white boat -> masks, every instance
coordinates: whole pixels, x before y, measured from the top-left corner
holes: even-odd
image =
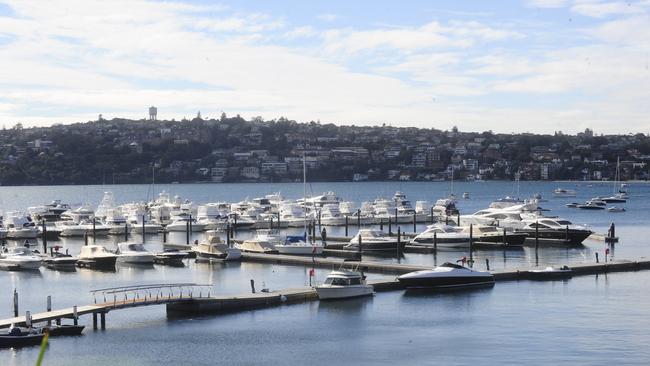
[[[279,233],[276,229],[258,229],[254,238],[245,240],[240,244],[236,246],[243,252],[248,252],[273,254],[277,254],[278,251],[275,245],[282,243]]]
[[[106,226],[108,229],[108,235],[122,235],[130,231],[130,227],[126,218],[118,208],[114,208],[109,210],[107,214],[103,220],[103,226]]]
[[[490,286],[494,285],[494,276],[488,272],[477,271],[460,265],[447,262],[430,270],[424,270],[412,272],[402,275],[396,279],[407,288],[425,288],[446,289],[479,286]]]
[[[189,216],[176,216],[172,218],[172,221],[164,228],[168,231],[182,232],[186,232],[188,229],[192,232],[201,232],[205,230],[205,224],[199,223],[193,218],[190,220]]]
[[[321,207],[320,212],[320,217],[315,217],[316,220],[320,220],[321,225],[332,226],[345,225],[346,219],[342,214],[339,208],[339,203],[335,204],[326,204]],[[349,217],[348,219],[349,223],[350,221]]]
[[[398,241],[396,237],[389,236],[388,234],[380,230],[366,229],[361,229],[350,241],[344,248],[345,249],[358,251],[361,244],[361,252],[389,252],[394,253],[398,250]],[[406,243],[406,241],[401,241],[399,244],[401,246],[400,250],[403,250]]]
[[[35,239],[38,235],[38,230],[35,226],[35,224],[24,215],[20,213],[16,212],[9,212],[4,219],[4,226],[7,231],[6,237],[10,239]]]
[[[355,270],[353,271],[341,269],[330,273],[323,284],[315,287],[320,300],[341,299],[373,295],[374,291],[373,286],[366,283],[365,278],[361,273]]]
[[[588,201],[584,204],[577,205],[576,208],[580,209],[593,210],[603,210],[607,207],[604,206],[606,205],[603,201],[597,200],[591,200],[589,201]]]
[[[279,254],[298,255],[322,255],[324,247],[322,243],[317,243],[315,242],[310,244],[306,240],[306,235],[301,236],[287,236],[283,243],[274,245]]]
[[[155,255],[151,252],[147,251],[142,243],[124,242],[122,243],[118,243],[118,248],[116,253],[118,256],[118,261],[122,263],[139,264],[153,264]]]
[[[463,227],[453,226],[441,224],[428,225],[426,230],[414,237],[411,241],[411,245],[430,247],[434,247],[434,241],[437,248],[467,248],[469,244],[470,236],[469,232],[466,232]]]
[[[203,259],[223,261],[235,261],[241,259],[241,250],[238,248],[230,248],[217,236],[210,236],[207,242],[200,243],[192,247],[192,251],[196,254],[197,259]]]
[[[87,245],[81,247],[81,251],[78,257],[77,266],[93,268],[108,269],[115,269],[115,264],[118,257],[117,255],[109,251],[102,246],[96,245]]]
[[[607,209],[608,212],[625,212],[626,210],[625,208],[621,207],[614,206]]]
[[[15,247],[5,248],[3,253],[0,253],[0,269],[11,270],[38,270],[40,267],[42,262],[42,258],[33,254],[30,248],[17,246]]]
[[[61,253],[58,250],[58,247],[55,247],[58,251],[52,251],[51,255],[43,258],[43,263],[47,268],[57,270],[73,270],[75,267],[78,259],[77,258],[67,254]]]
[[[543,269],[538,269],[530,270],[525,274],[527,278],[534,280],[546,280],[561,279],[565,279],[569,278],[573,276],[573,271],[567,266],[557,268],[550,266]]]
[[[196,216],[197,223],[204,225],[205,230],[211,230],[222,229],[226,227],[229,208],[230,204],[218,202],[219,203],[208,203],[203,205],[199,205],[197,209],[197,218]]]

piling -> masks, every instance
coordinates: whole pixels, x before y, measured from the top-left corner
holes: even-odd
[[[186,224],[186,245],[189,245],[190,241],[190,221],[187,221]]]
[[[397,206],[394,210],[395,224],[398,225],[398,211]]]
[[[255,286],[254,279],[250,279],[251,290],[254,295],[255,292]]]
[[[101,312],[100,315],[101,330],[105,330],[106,328],[106,320],[105,318],[106,314],[105,312]]]
[[[539,226],[538,221],[536,221],[535,228],[535,246],[536,256],[537,254],[537,253],[539,245]]]
[[[357,227],[360,228],[361,226],[361,222],[360,209],[358,209],[357,212]]]
[[[142,240],[144,244],[145,242],[146,235],[145,222],[145,217],[143,214],[142,219]],[[129,225],[125,226],[125,231],[129,232],[128,231],[128,226]]]
[[[188,222],[189,224],[189,231],[192,232],[192,216],[190,213]]]
[[[98,325],[97,322],[97,313],[95,312],[92,313],[93,321],[93,330],[97,330],[98,327],[96,326]]]
[[[47,228],[45,220],[42,220],[42,237],[43,253],[46,254],[47,252]]]
[[[430,210],[431,224],[435,223],[434,222],[433,207],[434,206],[430,207]]]
[[[469,247],[469,252],[470,260],[473,264],[473,224],[470,224],[470,228]]]
[[[388,220],[388,230],[389,236],[392,235],[392,227],[391,218],[389,215]]]
[[[318,212],[318,225],[320,231],[321,225],[321,216],[322,212],[320,209]]]
[[[46,310],[47,312],[51,312],[52,308],[51,294],[47,296],[46,305]],[[48,326],[52,325],[51,324],[51,320],[48,320]]]
[[[486,267],[487,271],[490,271],[489,259],[487,258],[485,259],[486,263]]]
[[[30,311],[26,311],[25,314],[25,324],[27,328],[31,328],[32,324],[31,312]]]
[[[362,252],[362,238],[359,232],[358,235],[358,253],[360,258],[361,258]]]
[[[346,213],[345,218],[345,235],[347,238],[348,234],[348,216]]]
[[[279,211],[277,214],[277,221],[278,229],[282,228],[281,227],[281,216]]]
[[[233,238],[234,236],[234,231],[238,230],[237,229],[237,215],[234,215],[234,221],[233,234]]]
[[[415,233],[417,232],[416,225],[416,214],[414,211],[413,216],[413,232]]]
[[[458,213],[457,216],[457,226],[460,226],[460,213]]]
[[[163,229],[162,233],[163,235],[163,243],[166,243],[167,241],[167,231]]]
[[[445,225],[449,225],[449,216],[447,215],[445,215]]]
[[[127,241],[128,241],[128,223],[125,223],[124,232],[124,240]],[[143,228],[144,231],[144,226]],[[144,223],[142,224],[144,225]]]
[[[93,217],[93,222],[92,220],[93,228],[93,243],[97,242],[96,241],[96,219],[97,218]]]
[[[270,217],[269,228],[272,229],[273,229],[273,217]]]
[[[565,229],[565,239],[568,243],[569,239],[569,226],[567,225]]]
[[[18,293],[16,289],[14,289],[13,304],[14,313],[14,317],[18,317],[19,316]]]
[[[88,234],[85,230],[84,232],[84,245],[87,246],[88,244]]]
[[[380,219],[380,224],[379,222],[380,228],[380,230],[383,231],[383,219]]]
[[[230,226],[229,222],[226,226],[226,244],[229,249],[231,247],[230,232]]]
[[[599,263],[599,253],[597,252],[595,253],[596,263]]]
[[[503,228],[503,245],[505,246],[507,243],[507,239],[506,228]]]
[[[401,239],[401,231],[399,227],[398,226],[397,235],[397,253],[398,259],[400,255]]]
[[[74,325],[78,325],[78,318],[77,305],[73,306],[73,323]]]
[[[434,232],[433,242],[434,248],[434,252],[438,253],[437,252],[437,232]]]

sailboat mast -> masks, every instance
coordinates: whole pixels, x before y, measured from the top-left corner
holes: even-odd
[[[304,231],[306,234],[307,226],[307,213],[306,192],[306,158],[304,152],[303,154],[303,203],[304,223]]]

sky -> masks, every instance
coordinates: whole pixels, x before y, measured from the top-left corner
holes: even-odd
[[[118,1],[12,1],[0,0],[0,123],[8,128],[20,122],[24,127],[88,121],[102,117],[146,118],[151,105],[158,107],[158,119],[194,118],[199,110],[204,118],[239,114],[245,118],[280,118],[346,125],[387,125],[475,131],[552,133],[556,131],[575,133],[588,128],[604,134],[650,133],[650,0],[630,1],[591,0],[455,1],[410,0],[336,1],[150,1],[140,0]]]

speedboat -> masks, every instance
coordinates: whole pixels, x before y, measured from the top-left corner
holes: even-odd
[[[565,205],[566,207],[571,208],[576,208],[580,205],[582,205],[578,202],[574,202],[566,204]]]
[[[205,230],[206,225],[202,223],[198,223],[193,217],[191,220],[187,217],[178,216],[172,218],[172,222],[165,227],[167,231],[175,231],[184,232],[188,230],[188,227],[191,232],[201,232]]]
[[[430,270],[424,270],[412,272],[397,277],[398,281],[407,288],[434,288],[441,289],[456,288],[478,286],[491,286],[495,283],[494,276],[488,272],[477,271],[457,264],[447,262]]]
[[[504,244],[510,246],[522,246],[528,237],[528,233],[507,231],[504,227],[501,231],[496,226],[480,225],[470,227],[468,226],[463,227],[463,232],[470,233],[471,230],[473,241],[478,242],[487,243]]]
[[[623,203],[627,202],[627,200],[624,196],[619,193],[612,196],[604,197],[598,197],[593,199],[598,200],[605,202],[606,203]]]
[[[278,230],[272,229],[260,229],[256,231],[256,235],[254,238],[246,240],[237,246],[241,251],[258,253],[277,254],[278,250],[275,245],[282,243]]]
[[[71,270],[75,268],[77,262],[77,258],[70,255],[66,253],[65,254],[58,251],[59,247],[58,246],[53,248],[57,250],[52,250],[50,256],[43,259],[43,263],[47,268],[57,270]]]
[[[19,213],[14,212],[12,213],[8,213],[4,220],[4,226],[7,231],[6,237],[10,239],[35,239],[38,235],[38,230],[33,222],[24,215]]]
[[[118,243],[118,248],[116,253],[118,256],[118,261],[122,263],[141,264],[153,264],[154,260],[154,254],[146,250],[143,243],[124,242],[122,243]]]
[[[395,252],[398,248],[398,238],[390,236],[386,233],[380,230],[362,229],[349,241],[351,242],[343,248],[349,250],[359,250],[362,252]],[[406,241],[399,242],[400,247],[399,249],[403,251]]]
[[[279,254],[300,255],[322,255],[324,248],[322,244],[312,243],[311,244],[306,241],[306,235],[301,236],[286,236],[284,243],[274,245],[277,250]]]
[[[577,245],[581,245],[584,240],[590,236],[593,232],[584,226],[576,225],[569,221],[561,218],[542,217],[537,219],[523,220],[524,226],[515,230],[517,232],[528,233],[527,241],[534,242],[536,234],[539,239],[547,242],[551,241],[563,244]]]
[[[184,266],[183,260],[190,257],[190,253],[185,251],[180,251],[177,249],[169,249],[162,252],[156,253],[155,252],[154,263],[158,264],[174,266]]]
[[[575,207],[579,209],[594,210],[604,210],[605,208],[605,204],[604,204],[600,201],[590,200],[583,204],[578,205]]]
[[[428,225],[426,230],[413,238],[411,242],[412,245],[430,247],[435,247],[433,246],[444,248],[466,248],[469,244],[470,238],[469,231],[465,232],[464,227],[453,226],[441,224]]]
[[[41,344],[44,334],[40,332],[35,329],[15,327],[12,325],[8,331],[4,332],[0,332],[0,348],[18,347]]]
[[[373,286],[366,283],[365,278],[360,272],[340,269],[330,273],[323,284],[315,287],[317,293],[320,300],[339,299],[351,298],[371,295],[375,292]]]
[[[42,259],[40,256],[36,256],[29,248],[17,246],[18,247],[5,248],[5,252],[0,254],[0,269],[11,270],[38,270],[42,263]]]
[[[88,245],[82,247],[78,259],[77,266],[102,269],[114,269],[116,261],[118,257],[116,254],[110,252],[102,246],[96,245]]]
[[[217,236],[210,236],[207,242],[200,243],[190,249],[196,254],[197,259],[203,259],[225,261],[233,261],[241,259],[241,250],[238,248],[230,248]]]

